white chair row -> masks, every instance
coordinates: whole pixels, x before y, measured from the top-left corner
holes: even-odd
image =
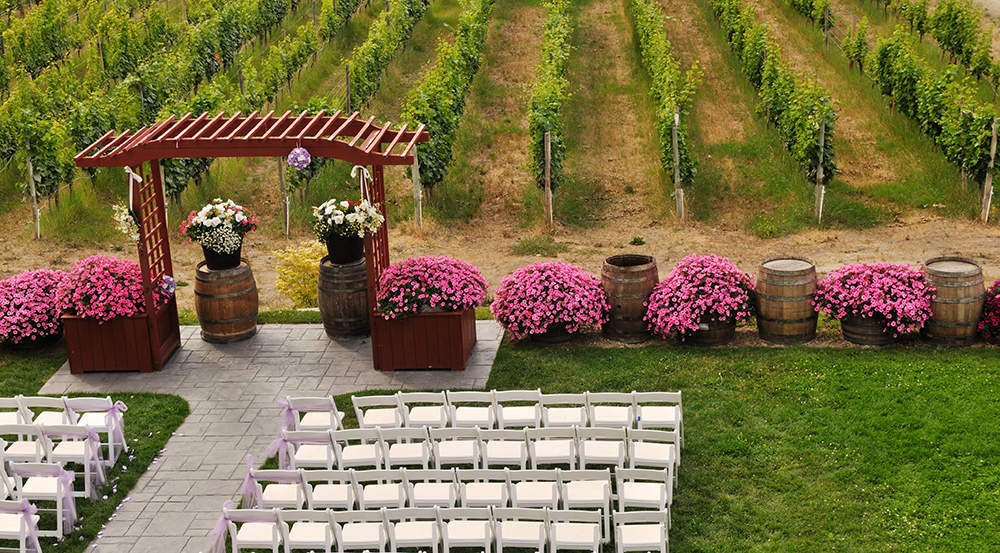
[[[16,396],[0,398],[0,425],[12,425],[31,424],[41,426],[57,426],[72,425],[91,428],[107,437],[103,444],[108,447],[107,465],[111,466],[116,462],[120,451],[129,451],[124,435],[124,426],[123,413],[127,411],[127,407],[122,401],[114,401],[110,396],[102,397],[74,397]]]
[[[2,500],[9,500],[37,502],[42,501],[55,503],[55,528],[50,530],[39,530],[36,523],[36,531],[38,536],[50,536],[60,538],[71,531],[77,518],[75,500],[73,490],[74,473],[66,470],[59,464],[49,463],[10,463],[10,473],[0,466],[0,487],[2,487]]]
[[[0,500],[0,540],[12,540],[18,543],[17,553],[41,553],[41,547],[38,539],[39,535],[38,524],[40,518],[37,514],[37,508],[26,500]]]
[[[0,426],[0,435],[8,436],[15,435],[24,438],[13,442],[0,439],[0,465],[12,472],[11,465],[15,463],[39,463],[46,462],[64,466],[68,464],[83,466],[83,489],[73,491],[74,496],[96,498],[98,489],[105,481],[105,463],[102,458],[102,440],[93,428],[74,425],[55,425],[7,424]]]
[[[227,532],[234,552],[238,553],[244,548],[264,548],[276,553],[282,550],[287,553],[298,550],[320,550],[326,553],[353,551],[397,552],[401,548],[426,548],[435,553],[441,548],[446,553],[453,548],[476,548],[490,553],[495,545],[497,553],[502,553],[505,548],[532,548],[540,551],[582,550],[598,553],[603,539],[600,513],[592,511],[536,509],[476,508],[411,508],[364,511],[259,510],[233,509],[226,506],[214,532],[213,553],[224,553]],[[613,513],[617,553],[629,551],[668,551],[668,525],[665,512],[648,511],[642,512]]]

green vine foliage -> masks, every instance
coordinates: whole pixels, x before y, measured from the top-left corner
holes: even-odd
[[[658,4],[648,0],[632,0],[629,4],[643,64],[651,78],[650,92],[656,105],[657,127],[660,141],[661,165],[664,171],[672,175],[674,171],[673,130],[675,112],[681,114],[678,130],[678,156],[681,182],[688,185],[693,181],[697,164],[690,152],[688,132],[685,115],[689,114],[694,92],[703,75],[697,63],[683,74],[679,62],[672,56],[672,49],[664,30],[665,19]]]
[[[353,15],[357,9],[359,4],[359,0],[323,0],[320,14],[318,19],[319,27],[319,35],[324,41],[328,41],[338,34],[341,29]]]
[[[977,41],[981,31],[981,17],[979,9],[975,5],[972,0],[941,0],[937,5],[930,20],[930,28],[932,35],[938,42],[942,49],[964,65],[969,65]]]
[[[766,26],[755,24],[753,8],[739,0],[712,0],[712,7],[731,46],[739,56],[744,72],[752,84],[757,87],[762,110],[770,122],[774,123],[791,155],[804,169],[811,182],[817,177],[820,148],[820,132],[823,131],[823,184],[828,183],[837,172],[834,154],[834,135],[836,112],[829,94],[816,84],[796,74],[782,62],[780,49],[768,32]]]
[[[569,10],[570,0],[545,0],[544,4],[547,15],[544,27],[541,48],[541,60],[536,72],[536,79],[532,86],[529,102],[528,120],[533,174],[539,187],[545,187],[545,159],[544,134],[550,132],[550,181],[553,191],[561,184],[563,176],[563,164],[566,146],[564,132],[563,107],[568,97],[568,82],[566,78],[566,70],[571,49],[570,42],[572,26]]]
[[[823,31],[833,28],[835,23],[833,14],[830,10],[831,3],[830,0],[785,0],[787,4],[800,13],[808,18]]]
[[[368,104],[377,90],[385,70],[397,50],[406,43],[414,26],[423,16],[430,0],[389,0],[389,7],[370,28],[367,40],[355,48],[349,61],[351,90],[352,110]]]
[[[896,8],[900,15],[909,25],[910,32],[916,32],[921,40],[930,29],[929,4],[929,0],[899,0]]]
[[[869,53],[869,46],[867,35],[869,24],[867,17],[862,17],[858,25],[851,29],[846,36],[842,45],[842,49],[852,68],[856,65],[861,73],[864,73],[864,65]]]
[[[430,136],[429,142],[420,145],[417,150],[420,168],[421,184],[428,189],[442,181],[453,158],[452,149],[456,134],[463,115],[466,96],[480,65],[488,25],[495,0],[467,0],[456,30],[454,43],[442,41],[438,44],[436,60],[433,66],[423,74],[419,83],[409,93],[403,107],[403,120],[412,126],[424,124]]]

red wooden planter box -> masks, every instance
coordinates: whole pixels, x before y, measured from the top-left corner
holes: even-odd
[[[435,313],[423,313],[396,320],[387,320],[377,313],[372,318],[373,361],[375,369],[387,371],[402,369],[439,369],[462,370],[466,369],[466,362],[476,342],[476,323],[474,309],[457,312]]]
[[[71,374],[104,371],[133,371],[148,372],[161,370],[166,361],[180,345],[180,336],[176,300],[172,297],[169,302],[154,310],[155,321],[150,321],[145,313],[133,317],[112,319],[99,325],[96,320],[63,314],[62,319]]]

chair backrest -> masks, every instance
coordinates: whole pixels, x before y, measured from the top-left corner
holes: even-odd
[[[653,442],[679,444],[679,435],[677,431],[673,430],[649,430],[627,429],[627,438],[632,441]]]
[[[19,401],[21,406],[30,410],[39,409],[43,410],[66,411],[66,404],[63,398],[57,398],[42,396],[19,396]]]
[[[286,524],[298,522],[329,523],[331,518],[328,513],[324,510],[294,509],[282,509],[277,512],[280,521]],[[284,535],[285,540],[287,541],[288,536]],[[284,525],[282,527],[284,531]]]
[[[509,473],[511,472],[507,469],[456,469],[455,475],[460,483],[489,481],[498,482],[510,482]]]
[[[448,427],[444,428],[429,428],[429,435],[431,439],[436,441],[460,439],[461,440],[473,440],[479,438],[479,430],[476,428],[457,428]]]
[[[336,413],[338,409],[332,396],[309,396],[295,397],[289,396],[285,398],[290,408],[295,411],[302,412],[331,412]]]
[[[542,427],[540,428],[526,428],[525,432],[528,440],[560,439],[565,440],[565,439],[576,440],[576,435],[574,427]]]
[[[479,429],[479,439],[484,440],[521,441],[526,441],[526,435],[525,430],[497,429],[486,429],[488,430]]]
[[[344,484],[353,484],[352,474],[353,470],[328,470],[324,469],[316,470],[311,469],[301,471],[301,477],[304,483],[308,484],[319,483],[327,483],[336,482]]]
[[[668,525],[669,515],[667,511],[647,510],[643,511],[614,512],[613,517],[615,525],[628,524],[652,524],[659,523],[664,525],[664,529]]]
[[[579,481],[602,481],[610,483],[611,475],[610,469],[606,468],[602,469],[586,469],[568,470],[556,469],[557,475],[558,482]],[[617,469],[617,473],[623,469]]]
[[[447,401],[446,393],[442,392],[399,392],[397,396],[400,402],[407,405],[415,403],[426,404],[445,405]]]
[[[591,406],[601,404],[614,404],[631,406],[634,402],[634,396],[630,393],[608,392],[586,392],[587,403]]]
[[[20,400],[20,396],[14,396],[12,397],[0,397],[0,410],[15,410],[19,416],[18,420],[23,423],[30,423],[31,420],[29,415],[21,404]]]
[[[495,395],[493,391],[446,391],[446,398],[449,404],[454,406],[454,404],[459,403],[490,404],[494,403]]]
[[[437,508],[438,515],[442,521],[461,520],[475,520],[492,521],[492,510],[487,507],[457,507],[453,508]]]
[[[32,424],[0,424],[0,436],[27,436],[33,439],[37,439],[42,436],[40,427]]]
[[[376,482],[400,483],[404,482],[404,474],[403,469],[375,469],[373,470],[359,470],[351,471],[354,477],[354,481],[361,484]]]
[[[224,509],[223,514],[227,521],[233,522],[246,523],[256,522],[257,523],[270,523],[279,524],[278,512],[277,509]]]
[[[402,469],[404,478],[407,482],[411,483],[434,481],[439,481],[456,482],[456,476],[455,469]]]
[[[681,406],[682,403],[681,399],[682,395],[680,391],[672,392],[662,392],[658,391],[642,392],[632,391],[634,401],[637,405],[652,404],[665,404]]]
[[[374,428],[356,428],[352,429],[334,430],[329,432],[329,439],[333,442],[343,445],[347,445],[351,442],[359,442],[363,444],[378,442],[379,438],[378,430]]]
[[[624,443],[626,439],[626,432],[624,428],[594,427],[576,427],[576,433],[579,440],[594,440],[617,441]]]
[[[65,405],[67,409],[75,413],[92,412],[106,412],[114,407],[114,400],[109,396],[103,397],[67,397],[63,399]]]
[[[492,390],[495,403],[518,402],[531,402],[538,403],[541,398],[541,388],[533,390]]]
[[[563,405],[561,406],[578,406],[583,407],[587,405],[586,394],[582,393],[556,393],[554,394],[541,394],[540,402],[542,406]]]
[[[430,439],[427,429],[422,426],[417,428],[380,428],[376,429],[378,435],[381,440],[387,442],[399,442],[422,441],[426,441]]]
[[[287,442],[295,445],[302,444],[321,444],[332,445],[333,442],[330,431],[320,430],[311,430],[307,431],[295,430],[281,430],[281,436]]]
[[[512,520],[522,520],[540,522],[546,521],[545,509],[529,508],[507,508],[497,507],[492,509],[493,518],[498,522]]]
[[[385,395],[352,396],[352,404],[356,410],[374,407],[398,407],[399,404],[398,393],[397,394]]]
[[[333,510],[328,511],[333,522],[339,525],[351,523],[371,522],[384,523],[385,517],[384,509],[376,510],[333,511]]]
[[[548,517],[548,521],[554,522],[596,523],[600,526],[602,519],[602,515],[601,511],[595,510],[546,510]]]
[[[664,483],[669,485],[672,484],[672,477],[670,473],[667,469],[634,469],[620,468],[616,470],[615,475],[620,487],[620,483],[627,481],[643,481]]]
[[[303,482],[303,471],[299,470],[275,469],[255,469],[250,471],[251,478],[256,481],[290,484],[292,483],[299,484]]]
[[[509,470],[509,479],[514,483],[528,481],[532,481],[557,482],[557,471],[554,469],[529,469],[527,470]]]
[[[386,519],[393,522],[408,520],[418,520],[433,521],[437,519],[436,509],[432,507],[409,507],[407,508],[390,508],[385,510]]]

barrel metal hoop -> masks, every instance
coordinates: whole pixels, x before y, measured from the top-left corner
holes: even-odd
[[[757,316],[758,320],[760,321],[780,323],[801,323],[814,321],[818,319],[818,314],[814,314],[808,317],[796,319],[781,319],[771,318],[765,317],[759,314]]]
[[[360,292],[365,292],[367,289],[367,287],[355,288],[348,289],[334,288],[329,288],[321,286],[320,285],[319,290],[333,294],[348,294]]]
[[[757,282],[760,282],[768,284],[773,284],[779,286],[794,286],[812,283],[815,283],[817,280],[815,276],[807,279],[793,280],[781,280],[761,279]]]
[[[770,301],[783,302],[791,302],[809,300],[813,299],[813,295],[805,296],[776,296],[768,294],[764,294],[757,292],[756,294],[758,298],[762,298],[766,299]]]
[[[970,281],[954,282],[950,281],[942,282],[932,281],[933,285],[938,288],[967,288],[979,285],[984,283],[984,278],[979,279],[974,281]]]
[[[942,298],[938,297],[933,300],[932,299],[932,303],[953,304],[962,304],[975,303],[984,300],[984,294],[973,297],[963,298]]]
[[[253,314],[238,318],[234,319],[217,320],[205,319],[199,319],[202,324],[232,324],[244,322],[251,320],[256,320],[258,316],[258,312],[254,312]]]
[[[934,327],[949,328],[957,328],[978,327],[978,321],[968,322],[947,322],[932,320],[927,323],[928,328]]]
[[[200,297],[219,299],[223,299],[232,298],[243,296],[249,293],[257,290],[256,286],[249,288],[236,292],[224,294],[211,294],[202,292],[195,290],[195,294]]]

